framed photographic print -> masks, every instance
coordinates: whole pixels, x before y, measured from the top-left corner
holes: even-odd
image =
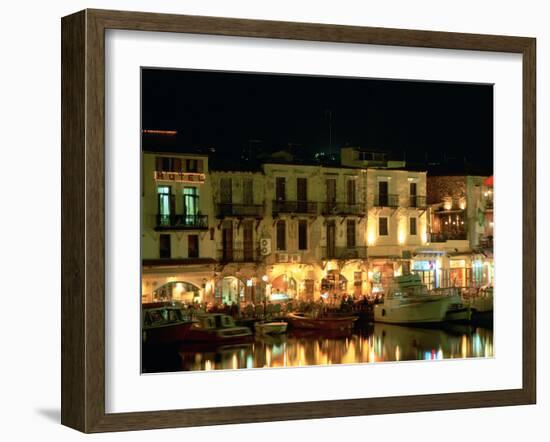
[[[62,423],[85,432],[114,431],[528,404],[536,401],[535,40],[531,38],[95,10],[85,10],[62,19]]]

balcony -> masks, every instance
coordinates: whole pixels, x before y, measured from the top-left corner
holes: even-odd
[[[217,206],[217,217],[220,218],[230,217],[247,218],[257,218],[255,219],[263,218],[264,214],[264,206],[260,204],[244,204],[222,203],[218,203]]]
[[[395,194],[378,194],[374,196],[374,200],[373,205],[376,207],[388,207],[395,208],[399,207],[399,196]]]
[[[208,230],[208,215],[164,215],[156,214],[156,230]]]
[[[456,232],[438,233],[428,233],[428,242],[436,243],[445,242],[451,240],[467,240],[467,233],[464,231],[460,232]]]
[[[426,196],[411,195],[408,199],[408,207],[411,208],[415,208],[424,209],[427,207],[426,200]]]
[[[273,207],[272,211],[274,216],[278,215],[280,213],[300,214],[307,215],[317,215],[317,202],[301,201],[273,200]]]
[[[262,258],[259,247],[252,245],[247,246],[240,243],[234,243],[232,247],[224,247],[220,244],[218,245],[217,252],[217,260],[222,263],[253,263],[260,262]]]
[[[354,247],[322,247],[322,260],[335,259],[367,259],[367,246],[356,246]]]
[[[353,204],[333,202],[326,202],[321,204],[321,214],[325,216],[335,215],[340,216],[363,216],[367,213],[364,204]]]

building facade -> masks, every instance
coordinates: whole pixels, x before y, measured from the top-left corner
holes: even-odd
[[[356,297],[382,292],[395,275],[418,271],[431,287],[450,285],[449,281],[433,272],[431,276],[425,266],[442,268],[441,257],[447,256],[447,249],[470,251],[467,240],[462,244],[435,243],[434,217],[437,209],[428,203],[427,175],[425,171],[406,170],[404,162],[390,162],[382,156],[347,148],[342,150],[342,166],[331,166],[277,163],[264,163],[256,171],[210,170],[207,155],[143,153],[142,216],[142,259],[143,265],[142,300],[147,301],[166,299],[219,303],[276,301],[289,299],[334,301],[344,294]]]

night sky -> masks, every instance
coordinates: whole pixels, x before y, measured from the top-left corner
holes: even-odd
[[[493,171],[493,89],[491,85],[400,81],[342,78],[196,71],[143,69],[142,74],[142,129],[178,130],[177,142],[182,152],[194,148],[216,148],[216,156],[238,158],[237,154],[247,147],[266,152],[288,149],[290,143],[294,152],[306,159],[318,152],[334,152],[346,145],[391,152],[394,158],[406,157],[407,161],[461,163],[465,161],[488,171]],[[330,121],[332,121],[332,140],[329,134]],[[147,149],[156,149],[157,145],[149,145]]]

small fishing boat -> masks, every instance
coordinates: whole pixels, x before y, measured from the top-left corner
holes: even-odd
[[[385,294],[383,303],[374,305],[374,321],[379,322],[402,324],[413,323],[433,323],[445,321],[445,318],[450,305],[460,303],[461,299],[456,290],[450,289],[446,291],[440,290],[437,293],[428,291],[426,285],[421,282],[420,276],[416,274],[395,277],[392,283]]]
[[[269,334],[281,334],[286,332],[288,326],[287,322],[281,321],[267,321],[265,322],[255,322],[254,326],[256,333],[264,335]]]
[[[201,342],[217,344],[224,344],[240,342],[244,342],[252,338],[253,333],[249,327],[237,326],[231,316],[219,313],[202,314],[197,317],[197,322],[193,324],[188,333],[186,341],[191,342]]]
[[[302,313],[289,313],[286,317],[292,327],[301,329],[324,330],[349,330],[353,327],[354,323],[357,319],[357,316],[313,316]]]
[[[142,340],[144,344],[169,344],[185,340],[194,321],[188,319],[183,313],[181,304],[173,302],[157,302],[142,304]]]

